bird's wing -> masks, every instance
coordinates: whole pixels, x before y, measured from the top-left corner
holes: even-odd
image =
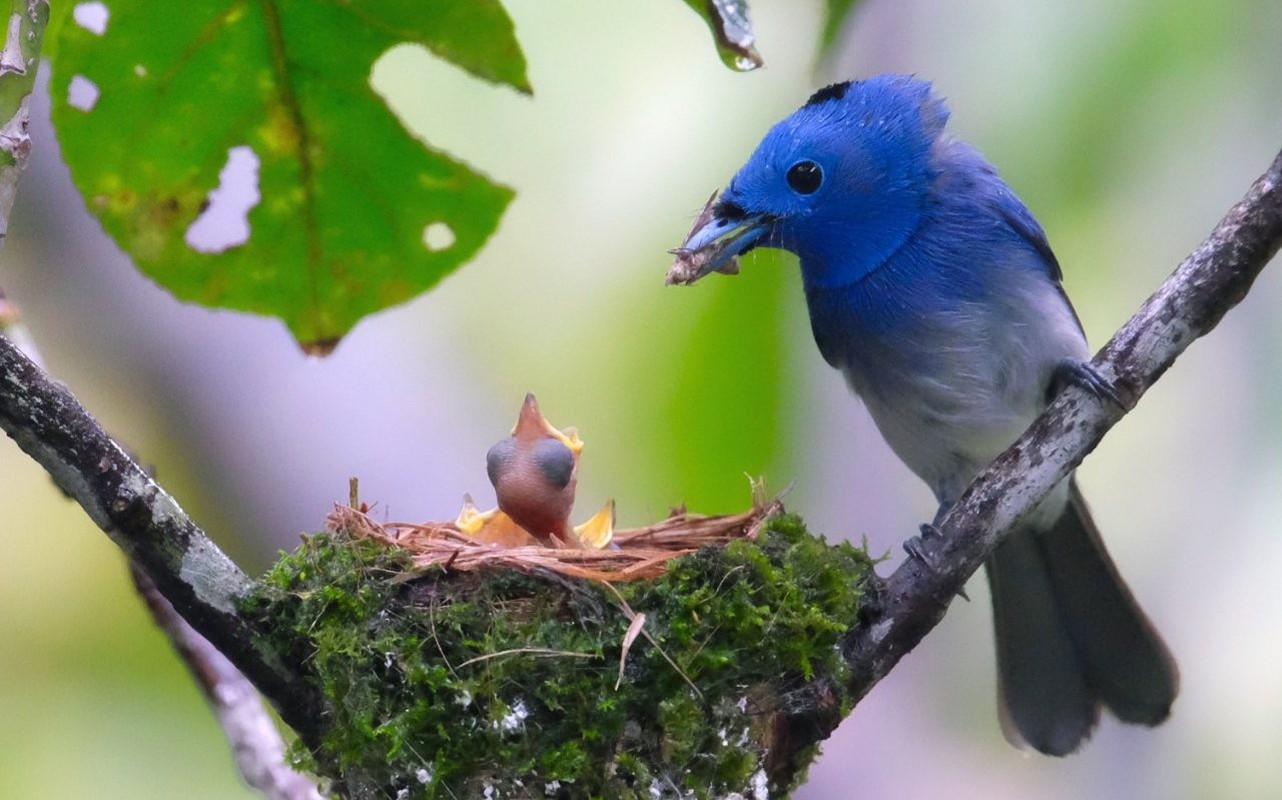
[[[1003,182],[998,179],[999,189],[995,205],[998,215],[1010,228],[1034,250],[1046,266],[1047,272],[1064,303],[1072,315],[1079,329],[1085,334],[1080,318],[1062,285],[1062,269],[1049,243],[1044,231],[1028,209]]]
[[[999,178],[999,186],[994,204],[1000,218],[1036,252],[1046,265],[1049,276],[1058,284],[1062,279],[1062,270],[1042,228],[1027,208]]]
[[[1000,177],[995,168],[985,162],[986,192],[987,202],[1000,220],[1036,253],[1054,286],[1083,334],[1084,330],[1076,311],[1062,286],[1062,269],[1051,247],[1044,231],[1027,207]],[[972,149],[973,156],[983,161],[982,156]]]
[[[975,199],[989,213],[1002,222],[1037,254],[1050,278],[1057,283],[1063,278],[1060,266],[1043,230],[1027,207],[1002,179],[993,165],[970,144],[952,137],[944,137],[937,144],[938,159],[947,167],[943,173],[945,183],[939,189],[944,192],[961,192]]]

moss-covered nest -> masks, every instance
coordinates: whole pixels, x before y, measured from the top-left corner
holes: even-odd
[[[325,719],[317,747],[298,758],[351,798],[678,798],[786,796],[818,749],[804,727],[849,711],[840,643],[856,619],[872,562],[863,550],[812,538],[796,516],[778,515],[755,537],[676,558],[657,579],[611,585],[546,573],[497,568],[463,573],[437,567],[413,569],[408,553],[386,542],[336,533],[313,535],[271,570],[247,604],[280,657],[299,665],[323,699]]]

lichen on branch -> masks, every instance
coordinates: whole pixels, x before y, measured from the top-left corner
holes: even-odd
[[[45,0],[12,0],[4,27],[4,41],[0,53],[0,240],[7,234],[8,221],[15,197],[19,179],[26,166],[30,151],[29,122],[29,97],[34,85],[37,63],[49,14],[49,6]]]

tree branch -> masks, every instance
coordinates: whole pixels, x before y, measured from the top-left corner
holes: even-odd
[[[43,376],[39,354],[16,306],[0,288],[0,426],[49,472],[63,491],[77,500],[131,557],[131,572],[156,621],[186,660],[232,744],[238,765],[247,781],[274,800],[311,800],[320,796],[308,780],[285,767],[280,737],[248,680],[212,644],[184,622],[143,569],[150,571],[191,618],[199,620],[243,665],[268,686],[289,688],[294,676],[262,656],[232,605],[250,582],[110,438],[64,388]],[[48,0],[11,0],[0,57],[0,241],[5,239],[18,185],[31,153],[29,102],[50,10]],[[314,718],[301,691],[274,695],[285,718],[305,737],[313,728],[300,722]]]
[[[1227,311],[1243,300],[1257,275],[1282,246],[1282,152],[1242,199],[1232,208],[1203,243],[1180,264],[1173,274],[1097,355],[1092,362],[1128,402],[1127,410],[1075,388],[1064,391],[1015,443],[979,475],[938,526],[943,536],[929,538],[923,545],[933,571],[916,558],[909,558],[885,581],[881,614],[855,632],[846,650],[855,697],[862,697],[941,620],[953,597],[1011,530],[1094,449],[1108,430],[1123,417],[1193,341],[1211,331]]]
[[[63,491],[82,506],[97,525],[153,580],[158,588],[188,622],[220,650],[272,701],[285,721],[307,742],[313,741],[319,727],[311,688],[257,642],[252,628],[235,606],[250,587],[250,580],[185,513],[174,499],[122,450],[64,386],[50,379],[9,340],[0,336],[0,426],[29,455],[45,468]]]
[[[33,88],[39,55],[49,14],[49,6],[47,0],[11,0],[9,13],[4,22],[5,38],[0,53],[0,241],[7,235],[8,220],[16,196],[18,181],[26,166],[30,152],[29,121],[29,97]]]
[[[42,0],[11,0],[10,13],[4,25],[5,33],[3,45],[0,49],[0,243],[6,238],[9,220],[20,178],[26,167],[31,147],[29,132],[29,98],[34,86],[36,67],[49,14],[48,4]],[[39,357],[17,307],[0,288],[0,333],[14,340],[38,363]]]
[[[320,800],[321,796],[314,783],[286,765],[284,744],[274,722],[263,707],[258,691],[232,663],[184,620],[161,594],[149,577],[135,565],[131,565],[131,575],[155,622],[166,634],[195,679],[232,746],[233,757],[242,776],[250,786],[260,791],[270,800]]]

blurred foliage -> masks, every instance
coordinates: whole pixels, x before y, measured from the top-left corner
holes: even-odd
[[[820,42],[820,51],[826,51],[837,43],[839,35],[851,13],[860,0],[825,0],[826,16]]]
[[[1145,11],[1120,15],[1094,58],[1083,61],[1060,100],[1057,118],[1073,120],[1071,125],[1056,125],[1051,117],[1035,120],[1043,126],[1034,132],[1024,131],[1015,146],[1026,150],[1031,174],[1021,175],[1022,194],[1044,193],[1037,205],[1065,211],[1097,208],[1101,193],[1108,190],[1115,182],[1129,178],[1128,161],[1132,157],[1120,148],[1116,131],[1127,126],[1141,129],[1151,121],[1153,107],[1134,99],[1154,96],[1173,83],[1195,80],[1236,57],[1232,44],[1245,33],[1237,23],[1259,0],[1245,0],[1237,12],[1198,0],[1173,0],[1161,3],[1143,3]],[[1055,141],[1056,158],[1045,158],[1044,142]]]
[[[744,71],[755,69],[763,65],[765,61],[755,47],[755,36],[750,19],[746,0],[685,0],[688,5],[703,17],[711,31],[719,53],[724,63],[733,69]],[[825,0],[825,20],[820,40],[820,51],[825,51],[834,45],[846,19],[859,0]]]
[[[672,435],[666,446],[669,469],[684,490],[681,496],[701,511],[731,512],[741,509],[745,501],[746,475],[761,475],[790,449],[784,440],[782,402],[788,318],[781,300],[785,286],[784,257],[777,253],[759,253],[745,264],[755,274],[715,280],[715,289],[706,284],[688,289],[674,288],[669,291],[701,291],[713,294],[704,308],[674,342],[678,349],[671,359],[676,384],[662,407]]]
[[[747,0],[686,0],[687,4],[704,18],[711,31],[719,53],[724,63],[733,69],[744,71],[755,69],[764,63],[755,46],[755,37],[748,14]]]
[[[256,4],[192,0],[179,13],[157,0],[113,1],[105,32],[97,33],[69,19],[72,4],[64,4],[53,37],[53,117],[66,161],[90,209],[143,272],[181,299],[280,317],[305,346],[324,351],[365,315],[416,296],[473,256],[494,230],[513,193],[443,153],[423,147],[398,121],[369,84],[369,68],[384,51],[401,42],[417,43],[479,77],[529,92],[524,62],[510,19],[496,0],[444,0],[429,7],[407,0],[351,5],[289,0]],[[212,252],[194,249],[187,232],[208,206],[231,148],[248,145],[257,158],[258,201],[248,213],[249,241]],[[98,88],[96,103],[70,97],[72,82],[88,79]],[[425,239],[430,225],[439,231],[437,242]]]

